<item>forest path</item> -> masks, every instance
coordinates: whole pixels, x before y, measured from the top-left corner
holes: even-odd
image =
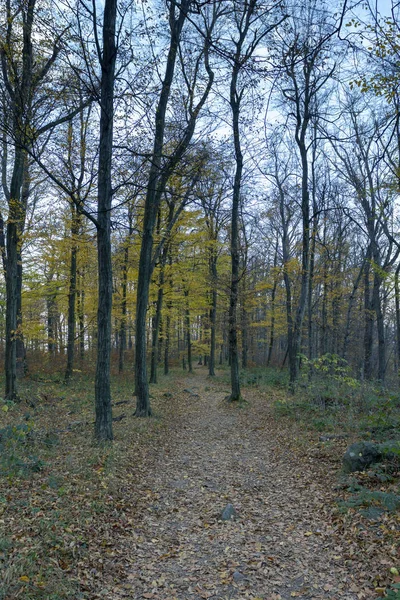
[[[163,394],[159,407],[167,422],[154,448],[142,455],[141,477],[134,491],[138,497],[133,534],[121,539],[125,574],[115,592],[115,597],[152,598],[159,600],[204,599],[221,600],[249,598],[267,600],[298,598],[316,599],[321,598],[357,600],[366,597],[359,587],[360,576],[345,564],[345,540],[341,546],[330,519],[333,482],[338,465],[319,457],[314,460],[307,453],[295,455],[291,448],[291,433],[274,420],[267,396],[256,390],[245,390],[245,396],[250,402],[241,408],[223,401],[229,388],[207,377],[205,369],[196,369],[195,374],[174,381],[174,390]],[[225,522],[220,519],[221,511],[231,502],[237,511],[237,519]]]

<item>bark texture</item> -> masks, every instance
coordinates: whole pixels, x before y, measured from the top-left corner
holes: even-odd
[[[116,50],[115,39],[117,4],[117,0],[106,0],[104,10],[103,35],[103,50],[101,60],[101,102],[98,189],[97,234],[98,270],[98,289],[99,295],[97,317],[97,357],[95,387],[95,436],[98,441],[108,441],[113,439],[110,380],[111,332],[112,289],[111,242],[110,235],[112,190],[111,181],[113,129],[114,97]]]

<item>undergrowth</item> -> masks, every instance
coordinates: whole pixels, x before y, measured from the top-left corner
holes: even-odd
[[[294,393],[278,400],[275,404],[276,414],[301,421],[305,427],[322,432],[331,432],[339,430],[343,432],[354,433],[363,438],[381,440],[393,439],[398,436],[400,428],[400,394],[398,390],[388,390],[377,383],[369,382],[361,382],[352,377],[347,365],[336,355],[327,355],[313,361],[303,360],[302,374]]]
[[[15,403],[0,401],[0,600],[19,598],[26,600],[77,600],[89,597],[94,578],[89,569],[99,569],[99,563],[108,546],[102,546],[109,535],[107,529],[119,522],[119,513],[123,511],[121,486],[131,477],[134,463],[132,452],[143,437],[150,438],[160,425],[157,419],[146,424],[133,418],[134,407],[132,377],[126,375],[113,381],[113,402],[124,402],[114,407],[114,415],[125,415],[124,420],[115,424],[116,439],[112,447],[100,448],[93,442],[93,377],[76,372],[70,386],[65,386],[60,375],[40,372],[20,382],[20,401]],[[129,437],[125,432],[125,418],[129,421]]]
[[[252,368],[244,369],[240,371],[240,383],[244,388],[248,387],[262,389],[274,387],[281,389],[286,389],[288,384],[288,378],[287,369],[283,370],[271,367],[254,367]],[[220,371],[219,378],[224,384],[229,385],[230,381],[230,374],[228,368],[225,368]]]

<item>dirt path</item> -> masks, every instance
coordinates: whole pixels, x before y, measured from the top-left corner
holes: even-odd
[[[265,399],[258,393],[245,393],[251,403],[243,408],[224,403],[227,388],[206,378],[205,372],[198,370],[193,377],[180,380],[171,397],[163,396],[162,404],[173,403],[179,393],[177,413],[170,420],[163,443],[148,456],[148,477],[139,483],[137,511],[132,535],[123,537],[122,559],[117,560],[122,582],[115,588],[115,597],[167,599],[260,599],[321,598],[357,600],[368,596],[360,587],[360,573],[353,575],[346,559],[346,539],[342,545],[334,533],[325,504],[337,466],[319,461],[297,464],[285,432],[277,432]],[[237,512],[237,519],[223,522],[220,515],[227,503],[232,503]]]

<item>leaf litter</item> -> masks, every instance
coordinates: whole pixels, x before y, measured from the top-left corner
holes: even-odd
[[[96,448],[91,441],[90,405],[80,415],[82,427],[60,429],[58,446],[47,450],[43,469],[28,478],[17,476],[0,479],[0,526],[3,530],[0,548],[0,573],[4,581],[0,597],[5,600],[38,598],[115,599],[124,598],[168,600],[288,600],[292,598],[362,600],[384,595],[387,586],[398,577],[395,572],[400,563],[398,515],[383,515],[373,523],[354,509],[342,514],[336,502],[347,493],[338,486],[340,459],[346,442],[340,439],[326,447],[296,425],[274,417],[270,396],[254,389],[245,390],[246,406],[225,403],[226,386],[207,377],[203,369],[197,369],[193,376],[174,378],[172,396],[165,380],[153,393],[156,418],[145,420],[132,418],[133,404],[123,400],[125,419],[115,422],[116,440],[112,448]],[[34,423],[44,427],[63,420],[69,404],[60,401],[56,407],[46,407]],[[227,504],[234,506],[236,518],[224,521],[220,518]]]

